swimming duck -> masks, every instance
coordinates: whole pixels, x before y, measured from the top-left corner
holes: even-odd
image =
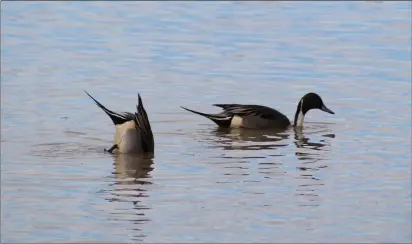
[[[222,107],[223,111],[217,114],[208,114],[195,111],[181,106],[183,109],[208,118],[217,124],[218,126],[226,128],[245,128],[256,129],[279,128],[281,129],[289,127],[291,123],[285,115],[274,109],[269,107],[258,105],[227,104],[213,104],[213,106]],[[314,109],[318,109],[334,115],[334,112],[326,107],[319,95],[311,92],[303,96],[299,102],[296,110],[293,127],[302,127],[303,125],[304,117],[309,110]]]
[[[154,153],[154,139],[148,116],[144,108],[140,94],[138,94],[138,99],[137,112],[133,114],[129,112],[116,113],[108,109],[91,96],[90,94],[85,91],[86,94],[110,117],[114,124],[116,129],[113,146],[109,149],[104,151],[111,153],[116,149],[118,153],[132,153],[136,154],[143,153]]]

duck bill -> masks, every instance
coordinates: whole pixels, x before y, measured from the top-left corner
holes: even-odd
[[[326,107],[325,105],[322,105],[321,110],[328,113],[333,114],[334,114],[334,112]]]

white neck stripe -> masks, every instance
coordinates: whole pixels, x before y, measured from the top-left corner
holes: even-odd
[[[303,109],[303,98],[301,101],[300,111],[298,115],[296,126],[299,127],[303,127],[304,118]]]

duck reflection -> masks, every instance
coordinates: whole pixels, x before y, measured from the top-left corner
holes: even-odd
[[[302,128],[294,128],[294,137],[295,141],[294,144],[299,148],[306,148],[316,150],[322,150],[323,147],[327,145],[325,143],[317,142],[313,142],[309,141],[309,138],[304,135]]]
[[[288,145],[285,140],[289,138],[289,133],[287,133],[287,130],[254,130],[238,128],[227,129],[223,128],[218,128],[213,131],[212,130],[213,136],[211,139],[215,145],[212,147],[219,147],[225,150],[252,150],[273,149],[279,147],[284,147]]]
[[[296,150],[296,155],[300,163],[297,167],[299,171],[299,175],[297,178],[297,186],[295,195],[301,197],[300,201],[298,201],[299,206],[319,206],[320,202],[320,198],[317,192],[325,183],[316,175],[320,170],[327,167],[327,166],[322,163],[325,158],[325,153],[327,155],[329,143],[325,140],[322,139],[317,142],[312,141],[303,131],[301,128],[294,128],[294,143],[298,150]],[[321,136],[334,139],[334,134],[329,133]],[[314,134],[318,134],[320,132],[311,132]]]
[[[322,159],[322,155],[324,155],[323,151],[325,152],[329,150],[324,146],[330,146],[330,143],[327,142],[327,140],[319,140],[319,142],[316,142],[310,141],[310,138],[306,136],[303,132],[303,130],[298,128],[294,128],[294,139],[295,139],[294,143],[298,149],[304,149],[302,150],[297,150],[296,152],[296,156],[297,154],[299,160],[313,160],[318,161]],[[336,136],[333,134],[325,134],[321,136],[325,137],[333,138]],[[305,150],[305,152],[302,151]]]
[[[227,182],[235,181],[244,182],[257,182],[274,177],[282,177],[284,173],[282,169],[282,161],[278,158],[285,155],[278,152],[279,148],[288,146],[288,140],[290,136],[290,131],[286,130],[265,130],[234,128],[215,128],[217,129],[200,132],[204,135],[202,138],[203,142],[210,148],[218,150],[212,150],[213,154],[213,164],[220,164],[224,169],[223,174],[228,177]]]
[[[142,233],[142,225],[151,220],[146,216],[146,212],[151,208],[146,206],[143,199],[149,197],[149,188],[151,184],[150,179],[151,177],[149,173],[153,170],[153,155],[140,156],[125,154],[119,154],[114,156],[114,182],[109,185],[110,189],[110,197],[106,199],[116,205],[111,209],[109,221],[127,223],[131,223],[130,228],[134,233],[133,236],[133,241],[142,242],[147,235]]]
[[[153,158],[154,158],[152,154],[142,156],[138,155],[122,154],[115,155],[114,166],[116,178],[121,179],[129,178],[133,178],[137,181],[134,183],[144,184],[148,182],[139,181],[139,179],[150,178],[149,174],[153,169],[152,164],[153,166]]]

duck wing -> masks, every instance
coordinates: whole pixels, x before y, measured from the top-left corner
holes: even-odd
[[[140,94],[138,94],[138,99],[137,112],[133,115],[134,117],[133,119],[135,123],[136,127],[140,132],[143,150],[145,152],[154,152],[154,139],[151,127],[147,113],[145,109],[144,108],[142,100],[140,96]]]
[[[231,104],[213,104],[213,106],[219,107],[223,109],[225,113],[232,115],[232,116],[236,115],[241,117],[250,116],[256,116],[264,119],[273,120],[287,120],[289,121],[287,117],[283,114],[276,110],[272,108],[260,105],[253,105]]]

